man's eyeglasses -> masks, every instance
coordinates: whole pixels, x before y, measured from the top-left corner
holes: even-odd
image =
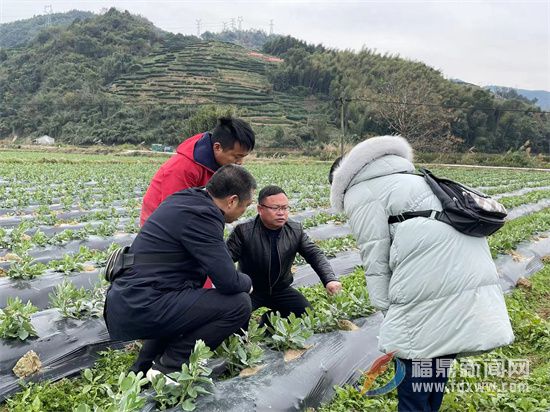
[[[288,212],[292,209],[291,208],[289,205],[281,206],[269,206],[262,204],[259,205],[270,210],[277,212],[280,211],[284,212]]]

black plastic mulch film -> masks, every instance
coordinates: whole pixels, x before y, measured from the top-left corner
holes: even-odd
[[[254,376],[247,378],[235,378],[215,384],[214,395],[201,398],[198,403],[198,410],[219,411],[275,410],[302,410],[307,407],[314,407],[331,399],[334,395],[333,386],[353,382],[358,376],[359,371],[367,368],[380,354],[377,348],[377,337],[382,316],[378,312],[365,320],[359,331],[350,332],[340,331],[314,335],[309,342],[314,345],[303,357],[286,364],[279,353],[267,351],[268,366]],[[92,366],[97,357],[97,352],[108,347],[122,347],[123,343],[110,341],[102,319],[87,319],[83,320],[63,319],[56,309],[47,309],[33,315],[32,322],[39,337],[25,342],[0,340],[0,401],[19,390],[20,385],[12,370],[18,359],[30,350],[34,350],[39,356],[43,366],[41,371],[26,379],[34,381],[46,379],[56,380],[79,373],[83,369]],[[514,256],[500,256],[495,260],[501,279],[503,290],[510,291],[521,276],[528,277],[544,267],[540,258],[550,253],[550,238],[542,238],[536,241],[519,245]],[[333,267],[338,276],[350,273],[360,263],[359,252],[346,252],[330,260]],[[19,285],[20,297],[29,296],[22,293],[25,288],[40,292],[34,296],[46,295],[54,286],[56,279],[48,279],[46,274],[44,279],[38,279]],[[299,268],[295,274],[295,286],[311,285],[318,282],[318,278],[308,264]],[[97,271],[69,276],[70,280],[80,285],[92,284]],[[44,298],[32,297],[41,307],[45,307]],[[154,405],[150,402],[144,410],[154,410]],[[0,284],[0,291],[8,286]]]

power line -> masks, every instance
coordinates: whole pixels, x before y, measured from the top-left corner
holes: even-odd
[[[376,103],[397,104],[415,106],[424,106],[446,108],[451,108],[469,110],[508,112],[517,112],[541,114],[550,114],[550,111],[540,111],[529,109],[509,109],[493,107],[456,106],[448,105],[442,105],[426,103],[408,103],[389,101],[376,100],[352,98],[323,98],[317,97],[318,100],[329,102],[337,102],[341,104],[343,102],[360,101],[372,103]],[[216,103],[206,103],[194,102],[183,105],[192,106],[210,106]],[[138,105],[143,104],[150,104],[136,101],[132,104]],[[176,104],[176,103],[167,103],[170,104]],[[177,103],[179,106],[182,103]]]
[[[504,112],[515,112],[532,113],[549,114],[550,111],[546,111],[529,109],[518,109],[491,107],[483,107],[467,106],[451,105],[437,104],[422,102],[403,102],[395,101],[379,100],[359,98],[336,98],[330,100],[342,103],[343,101],[347,102],[358,101],[370,103],[393,104],[397,104],[407,106],[422,106],[444,108],[454,109],[477,110],[497,111]]]

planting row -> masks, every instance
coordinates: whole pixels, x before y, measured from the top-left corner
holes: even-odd
[[[59,399],[50,399],[49,395],[59,387],[47,383],[37,386],[30,386],[8,403],[16,410],[24,405],[39,402],[43,410],[93,410],[97,407],[110,407],[114,404],[120,411],[173,407],[178,405],[186,410],[192,410],[196,404],[202,410],[248,410],[261,407],[277,410],[303,409],[316,406],[333,398],[333,384],[342,384],[358,378],[360,372],[380,355],[376,349],[376,337],[381,319],[379,315],[372,316],[357,332],[328,332],[339,328],[358,329],[349,321],[373,312],[368,303],[362,270],[356,270],[353,275],[343,278],[344,294],[328,298],[320,286],[301,289],[316,309],[302,318],[291,317],[286,320],[274,317],[268,338],[252,321],[249,334],[229,338],[216,352],[216,356],[225,359],[229,367],[223,381],[216,382],[213,396],[198,396],[206,393],[196,388],[206,385],[203,389],[212,390],[208,367],[203,362],[214,355],[199,342],[189,365],[184,366],[181,373],[176,373],[171,377],[183,384],[178,387],[171,387],[161,378],[153,381],[153,391],[147,391],[145,395],[138,396],[145,382],[131,374],[118,377],[130,364],[134,354],[110,352],[93,370],[83,372],[82,378],[70,383],[77,388],[87,385],[90,389],[76,393],[72,390]],[[550,241],[546,240],[529,247],[522,247],[515,253],[523,259],[500,258],[496,261],[500,272],[506,272],[503,287],[508,288],[509,281],[516,282],[519,277],[531,275],[542,266],[537,255],[550,253]],[[299,359],[287,363],[274,350],[297,350]],[[537,341],[547,326],[531,324],[531,344]],[[244,370],[248,378],[228,379]],[[131,405],[121,391],[133,393]],[[109,374],[117,360],[118,374]],[[341,400],[342,392],[338,392],[337,402]],[[264,368],[253,368],[259,364],[265,364]],[[286,397],[279,395],[284,387]],[[93,330],[93,323],[86,326]],[[67,387],[62,381],[61,387]],[[108,396],[110,390],[114,396]]]

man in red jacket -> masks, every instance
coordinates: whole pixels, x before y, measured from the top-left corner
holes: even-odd
[[[189,138],[179,145],[177,149],[177,154],[163,164],[154,176],[147,190],[143,200],[140,218],[140,227],[144,224],[147,219],[163,200],[174,193],[188,188],[205,186],[217,169],[224,165],[232,163],[241,165],[244,158],[253,150],[255,142],[255,135],[249,124],[242,119],[230,118],[220,118],[216,127],[212,132],[201,133]]]

